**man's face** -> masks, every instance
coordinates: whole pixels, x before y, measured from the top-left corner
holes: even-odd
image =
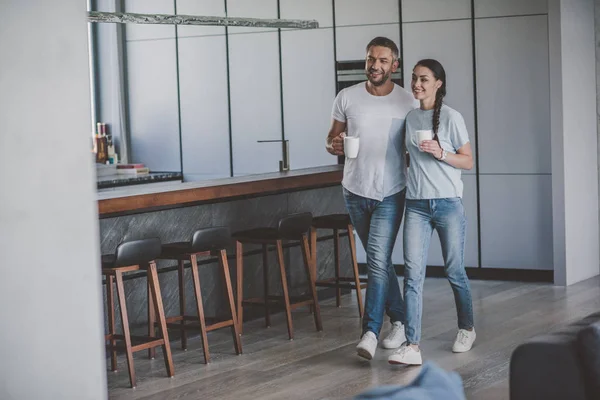
[[[372,46],[369,50],[366,59],[365,70],[368,81],[375,86],[381,86],[390,78],[391,74],[397,70],[398,62],[394,57],[391,49],[380,46]]]

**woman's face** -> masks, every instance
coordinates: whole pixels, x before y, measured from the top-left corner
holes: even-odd
[[[417,65],[413,70],[411,85],[413,96],[420,101],[431,99],[435,100],[435,96],[439,88],[442,84],[442,81],[435,78],[432,71],[428,68],[420,65]]]

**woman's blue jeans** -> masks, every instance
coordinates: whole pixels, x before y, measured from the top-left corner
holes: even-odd
[[[466,217],[461,198],[444,198],[426,200],[407,200],[403,236],[405,269],[404,288],[406,311],[405,333],[409,344],[419,344],[421,336],[421,324],[423,304],[422,296],[428,252],[431,238],[434,228],[438,233],[441,244],[445,267],[444,271],[453,291],[458,317],[458,329],[471,329],[474,325],[474,321],[471,292],[467,275],[465,269],[464,256],[466,229]]]
[[[366,251],[368,272],[368,283],[366,291],[363,324],[363,334],[368,331],[373,332],[378,338],[383,322],[384,309],[392,322],[400,321],[404,324],[404,303],[392,261],[392,252],[403,216],[405,199],[405,190],[385,198],[381,201],[371,199],[356,195],[344,189],[344,195],[346,206],[355,229]]]

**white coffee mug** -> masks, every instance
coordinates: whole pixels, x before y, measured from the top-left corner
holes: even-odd
[[[419,149],[420,149],[421,142],[425,140],[433,140],[433,134],[432,130],[417,130],[416,133],[417,136]]]
[[[344,139],[344,148],[345,156],[348,158],[356,158],[358,154],[359,148],[359,137],[345,136]]]

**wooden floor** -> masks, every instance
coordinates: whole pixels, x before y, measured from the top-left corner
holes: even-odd
[[[301,309],[293,313],[296,340],[288,341],[284,316],[280,313],[272,318],[273,327],[266,329],[262,320],[245,323],[243,338],[244,354],[236,357],[229,330],[208,333],[212,362],[208,365],[204,364],[198,339],[190,340],[188,352],[181,351],[179,343],[172,342],[175,376],[167,379],[160,349],[155,360],[146,360],[146,351],[136,354],[137,389],[129,389],[124,357],[119,357],[119,372],[108,372],[109,396],[113,399],[195,399],[339,399],[350,398],[370,387],[385,384],[408,384],[418,373],[420,367],[392,367],[386,361],[392,350],[379,349],[371,362],[356,357],[355,347],[359,338],[360,326],[354,295],[345,295],[342,308],[335,308],[335,299],[322,303],[324,332],[316,333],[311,315]],[[422,351],[425,360],[433,360],[446,369],[456,371],[461,375],[468,399],[508,399],[508,371],[511,352],[524,339],[554,329],[600,309],[600,278],[594,278],[567,288],[555,287],[550,284],[524,283],[493,281],[472,281],[477,339],[472,351],[462,354],[452,354],[451,348],[456,332],[456,314],[451,290],[445,278],[427,278],[425,285]],[[382,334],[386,334],[390,324],[386,322]]]

